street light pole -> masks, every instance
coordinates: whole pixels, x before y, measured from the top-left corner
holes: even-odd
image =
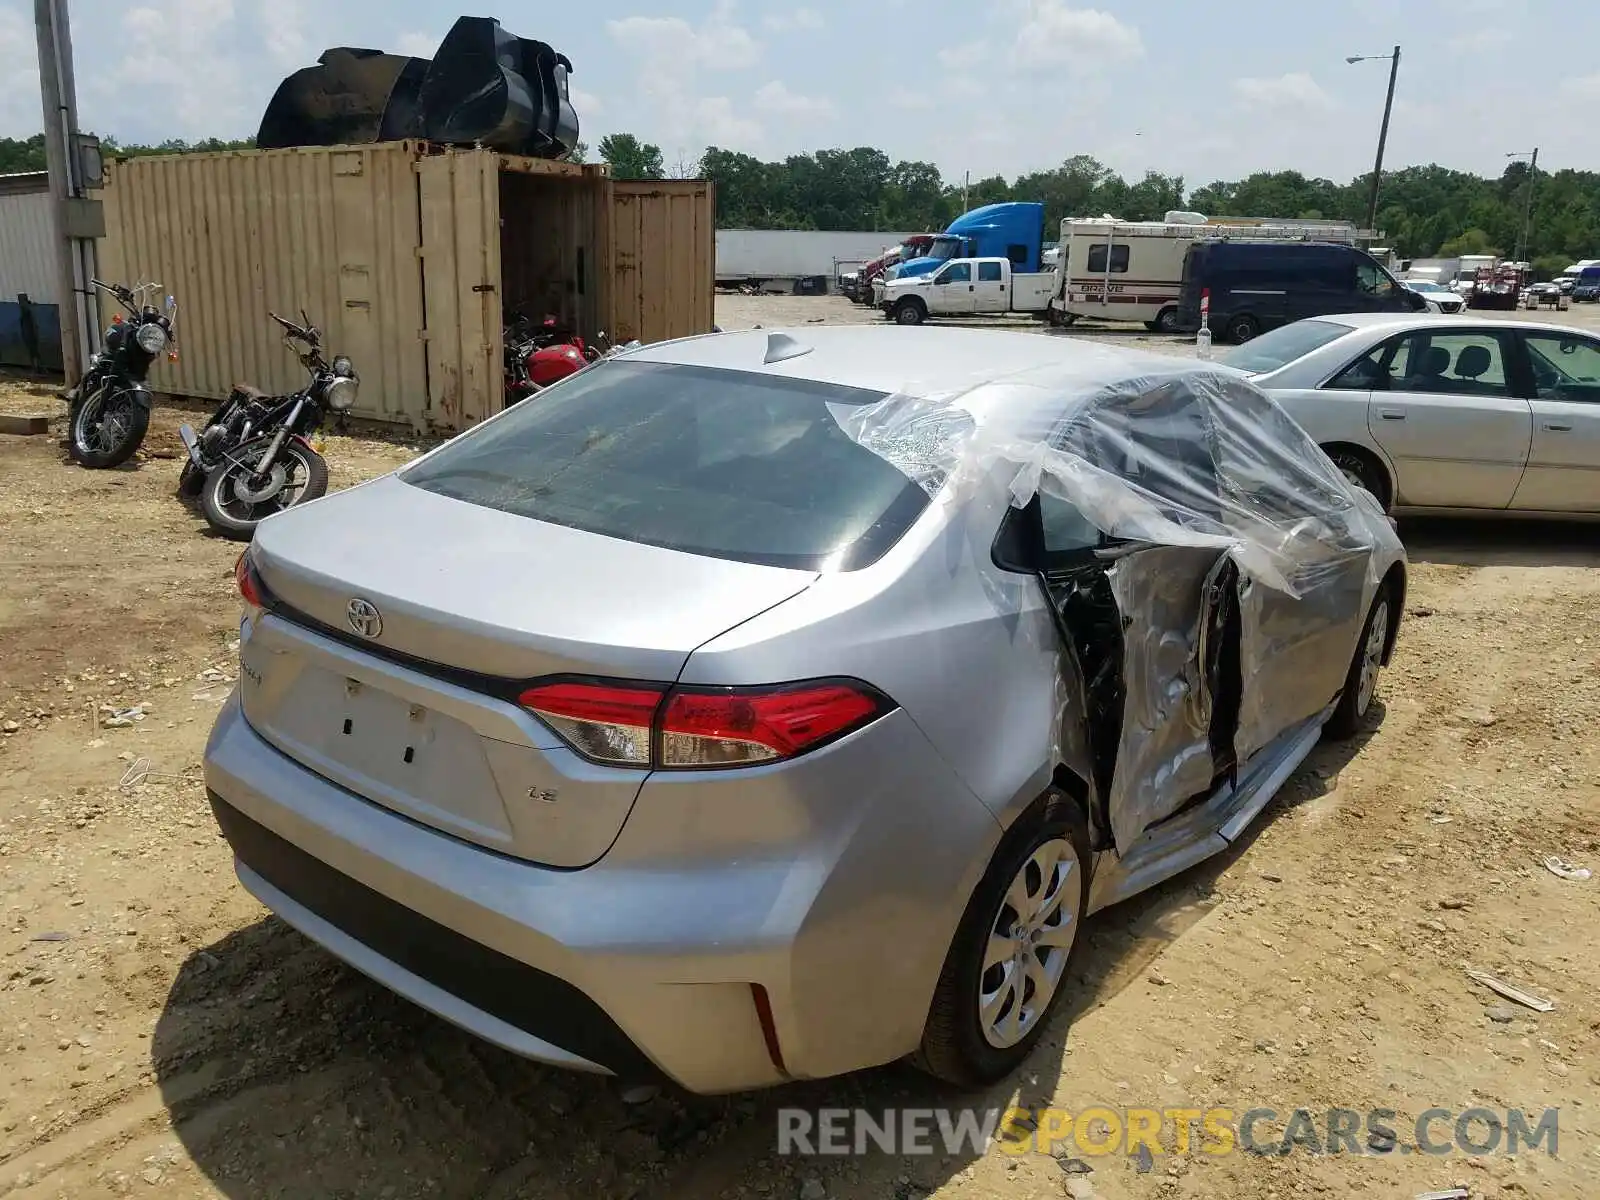
[[[1531,248],[1531,220],[1536,179],[1537,161],[1539,150],[1536,146],[1531,150],[1525,201],[1525,211],[1516,254],[1517,262],[1528,261],[1528,252]],[[1514,152],[1507,155],[1508,158],[1517,158],[1528,152]]]
[[[1351,56],[1345,61],[1352,64],[1364,61],[1388,59],[1392,61],[1370,192],[1367,219],[1367,229],[1375,231],[1383,159],[1401,56],[1401,46],[1395,45],[1391,55],[1379,56]]]

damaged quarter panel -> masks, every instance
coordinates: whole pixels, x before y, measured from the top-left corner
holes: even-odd
[[[947,504],[1008,473],[1011,505],[1025,511],[1040,497],[1076,513],[1091,535],[1063,562],[1047,544],[1041,571],[1070,651],[1060,656],[1066,678],[1081,664],[1099,813],[1124,855],[1151,826],[1212,795],[1282,732],[1327,710],[1339,693],[1370,605],[1384,574],[1404,556],[1396,533],[1372,501],[1348,483],[1312,440],[1264,394],[1232,371],[1136,355],[1098,356],[1087,350],[1056,366],[1035,366],[963,387],[959,379],[928,395],[907,391],[853,411],[843,425],[853,438],[907,470],[935,465]],[[979,417],[970,434],[934,444],[916,433],[937,426],[955,410]]]

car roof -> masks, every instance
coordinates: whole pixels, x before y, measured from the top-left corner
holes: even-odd
[[[755,372],[894,394],[949,397],[980,420],[1003,419],[1002,402],[1014,396],[1014,389],[984,386],[1048,380],[1053,394],[1048,400],[1032,396],[1033,415],[1050,406],[1064,413],[1092,392],[1119,381],[1143,377],[1220,372],[1211,364],[1071,338],[1013,331],[942,327],[884,326],[815,326],[749,330],[697,336],[649,345],[627,352],[628,361],[666,363]],[[773,335],[790,338],[808,350],[804,353],[765,363]]]
[[[1545,322],[1509,321],[1485,314],[1476,314],[1469,310],[1459,314],[1375,313],[1328,314],[1308,319],[1343,325],[1355,330],[1393,332],[1400,332],[1416,328],[1476,328],[1498,324],[1523,330],[1578,334],[1593,333],[1578,327]]]

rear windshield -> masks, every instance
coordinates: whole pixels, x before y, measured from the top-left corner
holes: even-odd
[[[520,404],[511,414],[464,435],[399,475],[405,483],[455,499],[597,534],[724,559],[805,570],[853,570],[877,561],[929,505],[929,493],[885,460],[855,442],[841,428],[834,413],[882,400],[880,392],[755,373],[665,364],[617,362],[599,364]]]
[[[1222,356],[1219,361],[1228,366],[1254,374],[1267,373],[1287,364],[1350,332],[1353,327],[1329,321],[1306,319],[1283,326],[1253,338]]]

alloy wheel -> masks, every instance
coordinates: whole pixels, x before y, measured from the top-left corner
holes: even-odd
[[[1374,607],[1365,643],[1363,647],[1357,698],[1357,716],[1364,716],[1375,698],[1388,626],[1388,603],[1385,598]]]
[[[1037,1025],[1060,985],[1081,918],[1080,905],[1082,891],[1078,874],[1083,869],[1074,845],[1066,838],[1053,838],[1040,844],[1022,865],[1004,895],[991,927],[978,984],[978,1015],[983,1037],[994,1048],[1006,1049],[1022,1041]]]

